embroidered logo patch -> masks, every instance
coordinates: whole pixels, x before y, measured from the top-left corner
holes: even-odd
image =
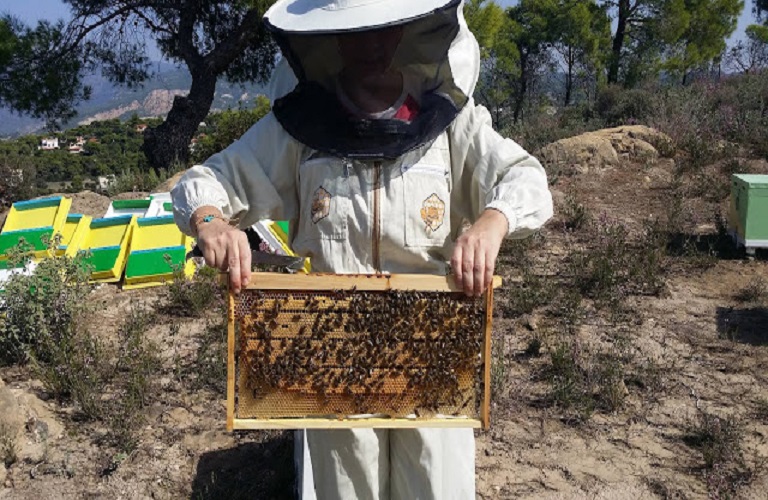
[[[312,222],[315,224],[329,215],[330,210],[331,194],[321,186],[314,192],[311,208],[311,212]]]
[[[442,226],[445,213],[445,203],[434,193],[424,200],[420,213],[422,219],[426,225],[426,231],[428,235],[430,235]]]

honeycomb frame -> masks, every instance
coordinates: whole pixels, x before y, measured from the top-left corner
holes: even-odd
[[[374,428],[455,427],[489,428],[490,422],[490,372],[493,290],[502,283],[498,276],[481,298],[467,298],[456,285],[452,276],[414,275],[360,275],[253,273],[250,282],[238,296],[230,291],[228,313],[227,396],[227,429]]]

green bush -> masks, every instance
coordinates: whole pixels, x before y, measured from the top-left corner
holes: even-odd
[[[186,276],[181,267],[175,267],[173,279],[167,285],[165,289],[165,311],[176,316],[191,317],[199,317],[212,308],[224,306],[224,289],[218,280],[219,274],[217,269],[207,266],[197,268],[196,272],[191,278]]]
[[[591,222],[590,232],[592,236],[587,248],[573,252],[570,256],[566,266],[573,283],[584,295],[595,300],[597,305],[618,305],[626,296],[634,294],[658,294],[663,288],[663,270],[666,242],[649,230],[639,239],[631,239],[627,226],[610,220],[604,215]]]
[[[615,126],[627,124],[644,123],[654,113],[654,98],[655,88],[644,88],[626,89],[620,86],[608,85],[599,90],[594,107],[595,114],[608,126]]]
[[[88,310],[87,295],[92,291],[88,281],[90,272],[81,257],[58,256],[39,261],[34,273],[28,276],[19,274],[13,275],[5,285],[5,291],[0,305],[0,363],[24,363],[33,358],[44,363],[52,360],[56,350],[76,336],[81,319]],[[22,257],[17,253],[14,260]]]

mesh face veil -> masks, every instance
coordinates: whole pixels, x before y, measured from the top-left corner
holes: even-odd
[[[359,25],[340,30],[293,31],[279,28],[271,23],[269,11],[265,18],[288,64],[279,65],[271,85],[277,95],[273,95],[275,115],[289,134],[312,148],[339,156],[394,158],[431,141],[446,129],[468,101],[476,82],[479,68],[479,49],[461,14],[462,1],[449,1],[440,7],[417,17],[371,26]],[[380,32],[397,27],[400,32],[399,41],[387,67],[402,74],[409,91],[420,104],[420,114],[413,123],[405,124],[392,120],[356,121],[352,124],[340,109],[335,97],[335,86],[345,65],[338,40],[346,34]],[[374,49],[371,54],[372,66],[382,53]],[[384,6],[388,1],[372,2]]]

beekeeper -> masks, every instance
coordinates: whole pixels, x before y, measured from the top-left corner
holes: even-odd
[[[278,0],[266,13],[265,20],[284,56],[272,79],[276,95],[272,111],[229,147],[188,171],[172,192],[176,222],[184,232],[196,236],[208,264],[230,272],[231,285],[238,291],[250,276],[250,249],[242,229],[264,218],[290,220],[290,244],[297,254],[311,258],[313,271],[341,273],[413,273],[444,274],[451,270],[467,294],[480,295],[491,282],[496,259],[503,237],[524,237],[540,227],[552,214],[552,202],[545,173],[538,161],[512,141],[494,132],[488,111],[472,101],[480,63],[478,47],[463,18],[461,0]],[[472,429],[357,430],[307,431],[315,491],[319,499],[475,499],[474,440]]]

